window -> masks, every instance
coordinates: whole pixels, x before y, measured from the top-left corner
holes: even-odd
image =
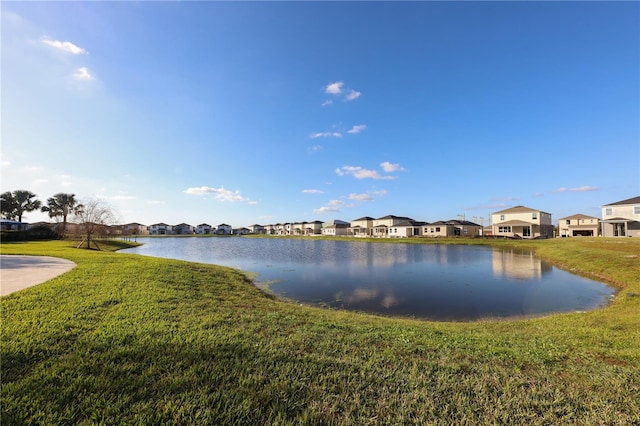
[[[440,232],[440,227],[436,227],[436,232]]]
[[[533,212],[532,214],[532,218],[533,220],[537,220],[537,212]]]
[[[611,216],[612,214],[612,208],[606,208],[605,211],[605,215],[607,216]]]
[[[500,226],[499,229],[499,233],[510,233],[511,231],[511,226]]]
[[[500,216],[500,220],[503,221],[505,220],[505,215],[503,214],[501,215]]]
[[[566,225],[570,225],[570,219],[567,219],[566,221]]]
[[[633,214],[636,215],[640,215],[640,206],[633,206]]]

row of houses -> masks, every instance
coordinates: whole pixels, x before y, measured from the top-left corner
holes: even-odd
[[[173,225],[159,223],[148,226],[136,223],[109,227],[109,234],[114,235],[184,235],[201,234],[236,235],[257,234],[291,236],[309,236],[318,235],[386,238],[429,237],[441,237],[464,236],[469,237],[488,236],[512,238],[549,238],[555,236],[567,237],[584,236],[602,236],[609,237],[640,236],[640,196],[602,206],[602,218],[585,215],[580,213],[562,218],[558,222],[557,233],[550,213],[524,206],[517,206],[491,213],[491,225],[485,226],[465,220],[451,220],[431,222],[418,221],[408,217],[389,215],[380,218],[362,217],[348,222],[340,220],[285,223],[262,225],[255,224],[248,227],[234,228],[227,224],[212,226],[205,223],[195,226],[184,223]],[[2,221],[2,229],[19,229],[20,225],[16,221]],[[72,229],[74,224],[68,224]]]

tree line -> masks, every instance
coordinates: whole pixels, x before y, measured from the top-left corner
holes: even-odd
[[[0,197],[0,208],[3,218],[22,222],[23,214],[39,210],[48,214],[49,218],[61,220],[62,227],[58,232],[61,238],[65,238],[68,220],[73,217],[74,221],[81,226],[84,237],[81,245],[86,242],[87,249],[91,247],[92,237],[100,228],[113,223],[115,218],[112,208],[99,199],[93,199],[81,204],[74,194],[64,193],[58,193],[47,199],[45,206],[32,191],[25,190],[16,190],[2,193]]]

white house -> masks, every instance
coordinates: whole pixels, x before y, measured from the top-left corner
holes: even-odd
[[[462,220],[450,220],[448,221],[441,221],[425,224],[422,229],[422,235],[429,237],[453,237],[457,236],[474,237],[481,235],[482,226],[470,221]]]
[[[393,238],[403,238],[417,236],[421,235],[422,226],[425,225],[425,222],[421,222],[409,220],[388,227],[388,237]]]
[[[261,234],[265,233],[265,227],[261,225],[257,224],[253,224],[255,225],[250,225],[248,228],[252,234]]]
[[[633,237],[640,237],[640,196],[635,197],[602,206],[602,235],[605,237],[622,237],[626,236]]]
[[[332,236],[345,236],[349,235],[349,231],[350,223],[344,221],[338,220],[333,220],[328,222],[323,222],[321,230],[321,235]]]
[[[322,227],[322,223],[323,222],[315,220],[317,221],[310,222],[306,222],[303,224],[304,230],[304,235],[320,235],[321,233]]]
[[[173,228],[174,234],[179,235],[189,235],[194,233],[194,227],[190,225],[185,223],[180,223],[182,224],[175,225]]]
[[[516,206],[511,208],[499,211],[492,214],[492,235],[497,236],[524,238],[548,238],[553,236],[554,231],[554,227],[552,223],[551,214],[538,210],[523,206]]]
[[[149,226],[149,234],[152,235],[169,235],[173,234],[173,227],[170,225],[163,223],[156,223],[158,224],[153,224]]]
[[[232,233],[232,228],[230,225],[226,224],[222,223],[224,224],[219,224],[216,229],[215,233],[219,235],[231,235]]]
[[[210,234],[212,233],[212,229],[211,225],[204,223],[196,226],[195,231],[196,234]]]

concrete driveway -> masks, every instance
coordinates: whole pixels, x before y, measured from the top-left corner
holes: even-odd
[[[4,296],[9,294],[41,283],[47,281],[72,269],[76,264],[68,260],[59,258],[44,256],[1,255],[0,255],[0,296]]]

